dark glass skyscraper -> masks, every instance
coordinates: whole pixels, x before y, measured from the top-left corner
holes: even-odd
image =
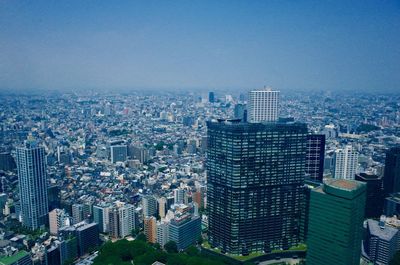
[[[361,173],[355,175],[355,180],[357,180],[366,183],[366,197],[365,218],[379,218],[383,211],[384,200],[383,185],[383,177],[371,174]]]
[[[286,249],[300,242],[300,225],[304,179],[307,128],[305,124],[293,123],[242,123],[237,120],[226,121],[220,120],[216,122],[208,122],[207,174],[208,174],[207,206],[209,213],[209,240],[211,245],[229,253],[242,254],[257,251],[269,251],[282,248]]]
[[[386,153],[385,167],[384,176],[384,190],[386,195],[388,195],[395,192],[400,192],[400,146],[389,149]]]
[[[36,142],[26,141],[25,145],[16,149],[16,157],[18,173],[19,187],[20,201],[22,217],[22,223],[24,226],[33,230],[41,227],[47,224],[48,220],[48,204],[46,163],[45,158],[45,152],[43,147],[38,146]]]
[[[306,165],[305,169],[306,173],[306,178],[313,181],[317,181],[322,182],[323,178],[324,165],[325,151],[325,135],[309,134],[307,136],[306,161]]]

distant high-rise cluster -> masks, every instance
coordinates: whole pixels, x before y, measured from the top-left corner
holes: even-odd
[[[95,250],[104,241],[128,240],[117,243],[123,245],[132,240],[146,239],[156,252],[158,247],[171,251],[175,241],[179,253],[156,255],[160,262],[179,263],[180,254],[194,262],[203,255],[192,256],[197,250],[214,255],[225,255],[242,260],[258,255],[253,261],[263,263],[266,259],[294,258],[291,262],[310,265],[355,265],[364,264],[388,265],[400,250],[400,178],[400,147],[396,147],[400,113],[397,97],[344,97],[330,93],[311,94],[298,92],[280,97],[280,92],[270,88],[252,90],[248,95],[225,94],[221,91],[206,93],[161,93],[158,97],[151,93],[117,96],[72,94],[71,98],[52,95],[47,99],[34,96],[15,99],[0,96],[0,234],[4,238],[0,245],[0,264],[43,264],[60,265],[71,262],[88,264],[105,252]],[[132,249],[120,250],[129,264]],[[30,253],[23,251],[28,246]]]

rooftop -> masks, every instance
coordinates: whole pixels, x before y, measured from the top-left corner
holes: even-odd
[[[367,220],[368,228],[371,234],[380,238],[386,241],[390,241],[396,235],[398,231],[398,229],[388,226],[384,226],[383,228],[380,226],[378,221],[370,219]]]
[[[12,264],[16,262],[22,258],[30,254],[26,253],[28,252],[22,250],[15,254],[11,256],[7,257],[0,258],[0,265],[7,265]]]
[[[330,180],[325,183],[326,184],[332,187],[350,191],[358,189],[360,186],[360,184],[358,182],[349,180],[341,179],[333,179],[335,180]]]

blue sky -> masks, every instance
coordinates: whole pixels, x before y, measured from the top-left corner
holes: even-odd
[[[236,1],[8,1],[0,0],[0,89],[71,89],[82,88],[105,89],[133,88],[228,89],[249,89],[269,85],[282,90],[298,89],[325,90],[337,90],[400,91],[400,1],[340,1]]]

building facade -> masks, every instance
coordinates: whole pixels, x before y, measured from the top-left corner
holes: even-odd
[[[147,241],[151,243],[156,243],[157,241],[157,222],[155,217],[153,216],[149,217],[145,217],[144,220],[144,232],[146,236]]]
[[[312,190],[310,197],[309,218],[307,242],[307,265],[360,265],[361,243],[363,232],[363,225],[365,206],[366,186],[364,183],[352,180],[336,179],[329,179],[321,186]]]
[[[154,196],[150,195],[147,195],[142,198],[143,215],[144,217],[151,216],[155,216],[157,212],[157,200]]]
[[[381,216],[383,212],[384,201],[383,182],[383,177],[375,175],[372,174],[360,173],[355,175],[355,180],[363,182],[367,184],[366,196],[365,218],[376,218]]]
[[[50,234],[55,235],[57,235],[60,228],[66,226],[70,226],[71,224],[71,220],[70,216],[66,213],[64,209],[55,209],[50,212],[49,213],[49,226]]]
[[[99,231],[102,233],[107,233],[109,230],[109,213],[110,207],[106,205],[95,205],[93,208],[93,221],[99,225]]]
[[[24,146],[16,148],[16,157],[18,173],[20,202],[21,206],[22,224],[26,227],[33,230],[43,227],[48,223],[48,205],[47,180],[45,150],[35,142],[31,141],[26,141]]]
[[[334,178],[339,179],[345,179],[354,180],[358,165],[358,158],[359,154],[350,146],[347,146],[343,149],[339,149],[335,151],[334,158]]]
[[[324,167],[325,151],[325,135],[321,134],[322,135],[314,134],[307,135],[306,156],[306,163],[305,167],[306,175],[306,179],[322,182],[323,178]]]
[[[386,195],[389,195],[391,193],[400,192],[400,146],[389,149],[386,153],[385,165],[384,176],[384,190]]]
[[[216,122],[207,122],[209,143],[207,154],[207,206],[209,213],[209,240],[211,245],[229,253],[242,254],[257,251],[269,252],[275,249],[287,249],[300,243],[300,222],[303,199],[305,157],[307,128],[305,124],[293,123],[240,123],[235,120],[231,121],[220,120]]]
[[[127,146],[125,145],[113,145],[111,146],[110,147],[110,153],[111,163],[121,162],[125,162],[127,159]]]
[[[201,234],[201,220],[200,216],[196,215],[189,214],[185,214],[185,215],[172,219],[169,225],[169,241],[173,241],[176,242],[178,250],[183,250],[195,243]]]
[[[263,89],[250,91],[248,100],[248,110],[247,114],[250,122],[272,122],[278,120],[279,110],[279,99],[280,91],[276,91],[269,88],[265,88]]]
[[[369,219],[365,222],[366,235],[363,241],[363,248],[368,260],[375,264],[384,265],[388,265],[397,251],[400,249],[398,244],[400,234],[398,229],[396,228],[385,225],[385,221],[382,220],[380,221]]]

